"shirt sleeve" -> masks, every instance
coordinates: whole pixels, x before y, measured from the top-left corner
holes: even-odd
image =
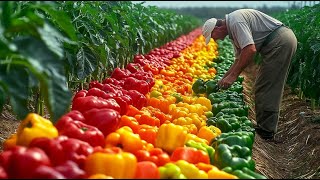
[[[254,43],[251,31],[247,23],[243,22],[239,22],[233,25],[233,30],[231,30],[233,33],[233,37],[235,41],[237,41],[240,47],[240,49],[242,49],[248,45],[253,44],[255,44]]]
[[[236,60],[237,59],[241,58],[240,57],[240,49],[235,46],[233,42],[232,45],[233,43],[233,48]]]

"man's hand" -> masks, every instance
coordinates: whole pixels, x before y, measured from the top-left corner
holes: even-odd
[[[222,89],[227,89],[237,80],[237,76],[232,75],[232,73],[230,74],[226,77],[221,79],[218,83],[219,87]]]

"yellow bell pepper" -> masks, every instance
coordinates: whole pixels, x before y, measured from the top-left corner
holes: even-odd
[[[215,166],[213,166],[211,170],[208,171],[208,178],[211,179],[238,179],[238,177],[234,175],[228,173],[224,171],[220,170]]]
[[[197,134],[198,137],[205,139],[210,143],[211,143],[212,139],[213,139],[219,135],[221,134],[221,130],[220,129],[216,127],[211,125],[212,126],[202,126],[199,130]]]
[[[212,107],[211,102],[208,98],[202,97],[200,97],[196,99],[195,104],[200,104],[206,107],[207,109],[207,110],[211,111]]]
[[[39,115],[35,113],[29,113],[26,118],[22,121],[18,127],[17,132],[17,145],[28,146],[33,139],[39,137],[41,137],[54,138],[58,136],[58,131],[51,121],[47,119],[46,119]]]
[[[185,143],[189,141],[190,140],[194,140],[196,142],[204,143],[208,145],[209,143],[206,139],[198,137],[197,135],[192,134],[188,133],[186,138]]]
[[[156,147],[161,148],[169,153],[171,153],[178,147],[183,147],[184,145],[187,134],[187,131],[182,126],[173,124],[174,123],[170,123],[168,124],[162,124],[159,129],[158,132],[156,139]]]
[[[107,135],[106,139],[105,137],[106,146],[104,147],[114,147],[121,146],[124,151],[133,153],[139,150],[143,149],[143,143],[139,135],[138,134],[134,134],[131,128],[127,126],[123,126],[114,132],[111,133]]]
[[[126,178],[131,179],[135,177],[135,174],[137,166],[137,160],[135,156],[131,153],[127,152],[122,152],[122,151],[118,153],[112,153],[96,152],[88,156],[85,161],[85,165],[84,169],[88,176],[91,176],[97,174],[103,174],[107,176],[110,176],[117,179],[122,179]]]
[[[187,179],[208,179],[208,175],[205,171],[201,170],[198,169],[195,165],[184,160],[179,160],[174,163],[181,169],[181,173],[185,175]]]

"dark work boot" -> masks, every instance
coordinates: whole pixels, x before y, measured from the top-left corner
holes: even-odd
[[[255,129],[256,133],[263,139],[268,140],[270,140],[274,138],[274,133],[269,132],[264,130],[258,126],[256,126]]]

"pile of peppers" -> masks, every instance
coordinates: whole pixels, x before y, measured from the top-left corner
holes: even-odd
[[[99,179],[121,178],[184,179],[249,179],[267,179],[255,171],[255,163],[252,157],[252,148],[255,135],[248,114],[248,107],[244,104],[242,94],[241,77],[229,90],[221,92],[216,85],[217,81],[225,71],[230,63],[231,56],[218,52],[218,44],[212,40],[206,47],[200,28],[192,32],[151,51],[146,55],[137,54],[132,61],[123,68],[115,68],[111,75],[101,82],[95,81],[90,82],[89,89],[84,89],[77,92],[72,99],[71,110],[54,123],[34,113],[30,113],[20,124],[16,133],[11,135],[3,144],[4,150],[0,155],[0,179],[13,178],[43,178],[56,179],[60,178]]]

